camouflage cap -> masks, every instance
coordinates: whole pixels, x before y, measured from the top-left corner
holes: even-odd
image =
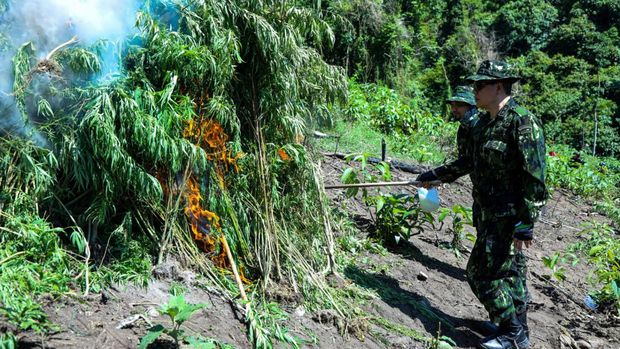
[[[447,103],[456,102],[461,102],[473,106],[477,105],[476,104],[472,86],[457,86],[455,92],[451,98],[447,99]]]
[[[476,74],[470,76],[466,78],[466,81],[471,82],[481,81],[504,80],[511,82],[515,82],[520,79],[513,71],[511,67],[507,63],[503,61],[490,60],[486,60],[481,63]]]

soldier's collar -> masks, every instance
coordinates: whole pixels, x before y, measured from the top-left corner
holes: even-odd
[[[517,105],[514,99],[515,98],[510,97],[508,101],[504,106],[498,113],[495,119],[495,120],[499,120],[504,118],[504,117],[508,112],[516,107],[517,107]]]
[[[460,123],[463,124],[467,124],[478,114],[478,110],[476,107],[472,107],[465,113],[463,117],[459,119]]]

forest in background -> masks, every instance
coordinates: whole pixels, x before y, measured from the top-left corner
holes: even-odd
[[[359,82],[378,83],[391,88],[407,98],[417,113],[448,114],[444,102],[454,87],[464,83],[463,78],[473,73],[483,59],[506,59],[519,71],[522,81],[515,94],[518,100],[543,120],[548,141],[565,144],[590,154],[617,156],[620,152],[620,33],[620,3],[613,0],[530,0],[496,1],[474,0],[384,1],[322,1],[321,12],[334,30],[335,45],[323,48],[323,55],[328,62],[344,67],[349,75]]]

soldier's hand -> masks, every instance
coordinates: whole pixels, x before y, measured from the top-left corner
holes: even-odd
[[[516,250],[518,251],[522,250],[524,245],[527,249],[532,245],[533,235],[533,224],[527,224],[522,222],[518,222],[515,226],[513,234],[514,245]]]
[[[433,170],[425,172],[417,176],[416,181],[418,181],[423,183],[422,186],[426,186],[423,184],[426,182],[430,182],[438,180],[438,178],[434,172]]]

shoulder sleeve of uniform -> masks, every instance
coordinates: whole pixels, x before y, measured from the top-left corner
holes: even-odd
[[[539,213],[540,208],[545,204],[548,194],[545,181],[546,154],[543,130],[539,120],[524,108],[525,110],[525,115],[520,114],[516,121],[517,136],[520,155],[522,162],[522,169],[524,176],[521,177],[523,193],[526,204],[526,214],[524,218],[535,221]]]
[[[515,112],[520,116],[523,117],[530,114],[530,112],[525,108],[521,106],[518,106],[514,108]]]
[[[531,113],[526,109],[522,107],[514,108],[517,113],[516,124],[517,136],[521,142],[528,141],[532,143],[537,144],[542,142],[544,145],[544,138],[542,125],[539,119],[537,118]],[[519,108],[525,111],[518,111]]]

